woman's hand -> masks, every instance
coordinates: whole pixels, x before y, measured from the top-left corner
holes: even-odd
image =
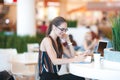
[[[85,59],[87,55],[85,54],[81,54],[74,57],[74,62],[83,62]]]
[[[60,37],[60,39],[65,41],[66,42],[70,42],[69,35],[65,33],[61,35],[63,36]]]
[[[88,56],[94,57],[93,56],[93,52],[91,50],[87,50],[83,53],[86,54]]]

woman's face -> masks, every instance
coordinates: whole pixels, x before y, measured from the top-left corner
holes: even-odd
[[[92,40],[92,36],[91,33],[87,33],[86,35],[86,39],[87,41],[91,41]]]
[[[66,33],[68,29],[67,28],[67,23],[66,22],[62,22],[64,23],[60,23],[62,24],[56,27],[54,28],[56,28],[55,31],[55,32],[57,35],[58,36],[61,38],[64,37],[64,36]]]

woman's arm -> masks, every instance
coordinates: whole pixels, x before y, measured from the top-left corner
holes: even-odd
[[[74,57],[75,55],[75,51],[71,41],[70,40],[68,35],[66,34],[65,33],[64,37],[60,38],[65,41],[63,42],[66,42],[66,45],[61,45],[63,46],[63,50],[64,54],[65,54],[69,57]]]
[[[83,45],[85,50],[90,50],[95,47],[96,42],[97,42],[95,38],[90,45],[89,44],[88,46],[86,41],[84,41]]]
[[[63,51],[66,56],[70,58],[75,56],[75,52],[73,47],[72,44],[70,44],[70,42],[68,43],[66,41],[67,45],[65,46],[64,45],[61,46],[63,47]],[[70,45],[68,45],[69,43]]]
[[[85,40],[84,39],[83,46],[85,50],[89,50],[90,49],[87,44],[87,41]]]
[[[52,45],[52,44],[51,40],[47,37],[48,38],[45,38],[43,43],[44,47],[48,54],[48,55],[53,63],[54,65],[63,64],[74,62],[80,62],[84,60],[85,56],[85,55],[78,56],[71,58],[68,59],[66,58],[61,59],[63,58],[57,58],[56,52],[55,51]]]

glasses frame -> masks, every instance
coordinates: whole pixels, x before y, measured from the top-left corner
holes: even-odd
[[[68,28],[63,28],[57,27],[59,30],[67,32],[68,30]]]

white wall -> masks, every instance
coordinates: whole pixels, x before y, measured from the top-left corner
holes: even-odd
[[[89,31],[90,30],[84,27],[79,27],[81,28],[69,28],[68,30],[68,34],[72,34],[73,35],[73,39],[77,42],[78,46],[82,45],[85,35],[85,33]]]

